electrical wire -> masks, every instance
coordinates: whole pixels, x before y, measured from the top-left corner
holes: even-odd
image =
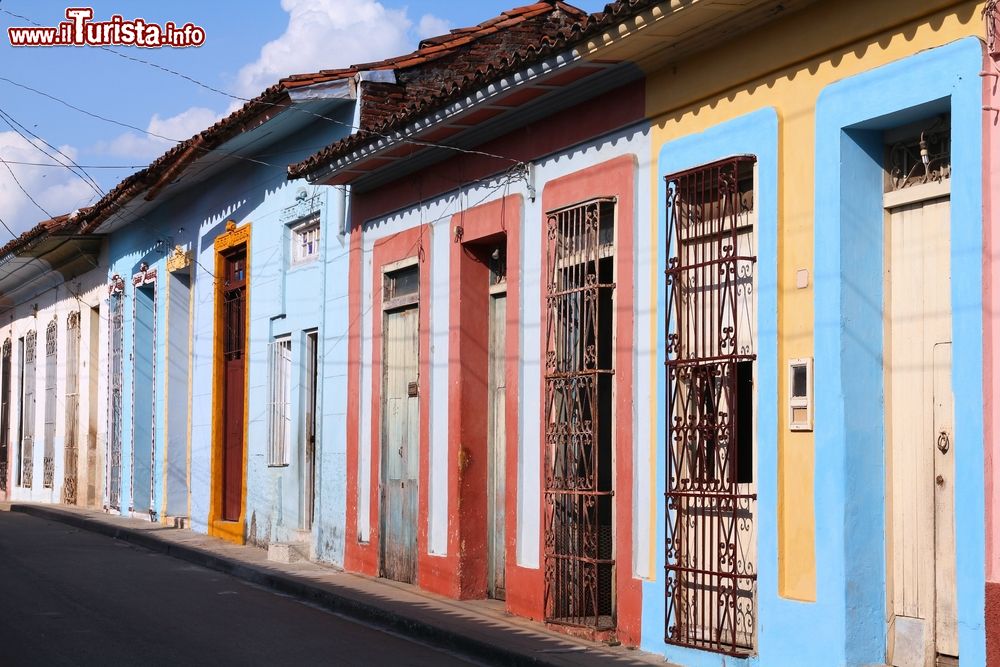
[[[390,141],[398,141],[418,146],[439,148],[469,154],[493,158],[516,164],[521,160],[489,152],[463,148],[437,143],[399,137],[393,137],[371,129],[353,125],[353,124],[305,109],[285,104],[243,97],[212,86],[190,76],[164,66],[120,52],[107,46],[100,46],[99,48],[122,58],[157,69],[169,74],[179,77],[205,89],[233,100],[245,103],[253,102],[261,105],[279,107],[292,111],[309,115],[344,127],[352,132],[363,132]],[[161,138],[166,138],[143,129],[92,114],[104,120]],[[26,21],[38,27],[45,27],[28,17],[0,8],[1,11],[9,15]],[[45,93],[39,93],[57,100],[66,105],[81,111],[72,105]],[[31,90],[30,86],[18,84],[1,76],[0,79]],[[167,140],[180,142],[180,140],[169,139]]]
[[[99,196],[104,196],[104,192],[96,181],[80,167],[71,157],[36,134],[17,121],[1,107],[0,109],[0,116],[14,132],[44,155],[57,162],[60,162],[55,156],[50,154],[44,150],[34,142],[30,141],[22,132],[22,131],[30,135],[47,146],[70,162],[72,166],[80,171],[77,171],[71,168],[71,172],[81,179],[85,183]],[[64,166],[71,166],[60,163]]]
[[[122,58],[157,69],[188,81],[205,89],[235,100],[247,103],[253,102],[266,106],[279,107],[283,109],[301,113],[345,127],[353,132],[364,131],[371,135],[423,147],[440,148],[509,162],[516,168],[525,168],[522,160],[484,151],[463,148],[397,136],[393,137],[374,131],[368,130],[329,116],[291,105],[242,97],[212,86],[180,72],[143,59],[134,57],[105,46],[100,48]],[[59,97],[25,84],[0,76],[0,80],[42,96],[90,117],[130,129],[150,136],[179,144],[190,140],[178,140],[84,109]],[[224,158],[230,157],[260,165],[285,170],[286,164],[278,165],[254,158],[238,155],[233,151],[227,152],[194,144],[191,148],[208,154],[213,152],[220,153]],[[115,207],[107,220],[120,219],[127,202],[122,203],[112,202]],[[38,26],[42,24],[22,15],[0,7],[0,11]]]
[[[95,165],[91,164],[75,165],[77,164],[69,165],[59,162],[37,162],[13,160],[7,159],[8,164],[41,167],[64,168],[72,170],[77,167],[81,169],[117,169],[121,170],[128,169],[139,169],[148,166],[144,164],[132,165]]]
[[[16,176],[10,166],[2,156],[0,156],[0,161],[7,169],[15,183],[25,195],[46,217],[46,219],[53,219],[54,216],[38,203],[38,202],[23,186],[20,181]]]

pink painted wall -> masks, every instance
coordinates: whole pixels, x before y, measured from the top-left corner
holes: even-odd
[[[983,274],[984,304],[984,428],[985,438],[984,449],[986,540],[986,597],[987,663],[990,667],[1000,667],[1000,441],[997,437],[997,430],[1000,426],[1000,64],[986,54],[984,65],[983,88],[983,139],[984,270]]]

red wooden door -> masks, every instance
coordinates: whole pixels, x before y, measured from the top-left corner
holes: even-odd
[[[246,252],[244,248],[226,257],[226,282],[224,295],[223,332],[224,373],[223,378],[223,422],[222,519],[228,521],[239,521],[241,512],[243,479],[245,380],[246,287]]]
[[[241,513],[244,421],[244,364],[241,358],[234,360],[226,360],[225,378],[224,457],[224,480],[223,519],[229,521],[238,521]]]

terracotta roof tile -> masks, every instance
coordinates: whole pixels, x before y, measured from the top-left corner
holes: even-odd
[[[564,38],[559,35],[580,32],[590,19],[585,12],[559,0],[545,0],[509,10],[476,26],[452,30],[448,34],[423,40],[415,52],[380,61],[287,76],[214,125],[170,149],[143,169],[125,178],[81,217],[82,231],[91,231],[118,211],[129,201],[144,193],[149,200],[195,160],[217,148],[274,110],[288,105],[288,90],[352,77],[364,70],[396,70],[398,85],[369,83],[363,87],[362,122],[357,141],[362,141],[444,101],[466,87],[494,77],[541,52],[545,45]],[[337,143],[290,170],[308,171],[307,166],[353,143]],[[652,0],[632,0],[646,5]],[[631,4],[624,0],[615,5]]]
[[[362,130],[334,143],[305,160],[289,167],[289,177],[301,177],[369,143],[374,137],[398,130],[409,122],[434,111],[488,83],[556,53],[644,10],[663,0],[620,0],[606,5],[603,12],[588,15],[577,8],[558,0],[550,0],[506,11],[502,15],[479,24],[478,28],[462,29],[451,33],[473,37],[470,47],[453,46],[434,56],[441,60],[459,52],[462,58],[452,58],[450,71],[446,67],[430,68],[414,58],[420,51],[383,63],[392,63],[397,70],[397,82],[407,89],[407,100],[390,114],[382,107],[366,115],[362,106]],[[457,44],[458,38],[449,42],[444,36],[429,39],[435,44]],[[416,71],[409,74],[398,70],[419,67]]]
[[[71,221],[68,213],[41,222],[0,247],[0,263],[10,256],[23,249],[34,241],[55,233],[79,230],[79,217]]]

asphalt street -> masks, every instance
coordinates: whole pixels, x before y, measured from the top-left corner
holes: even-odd
[[[210,665],[366,665],[469,665],[462,658],[265,590],[225,575],[120,541],[23,514],[0,512],[0,666],[66,665],[81,666]]]

